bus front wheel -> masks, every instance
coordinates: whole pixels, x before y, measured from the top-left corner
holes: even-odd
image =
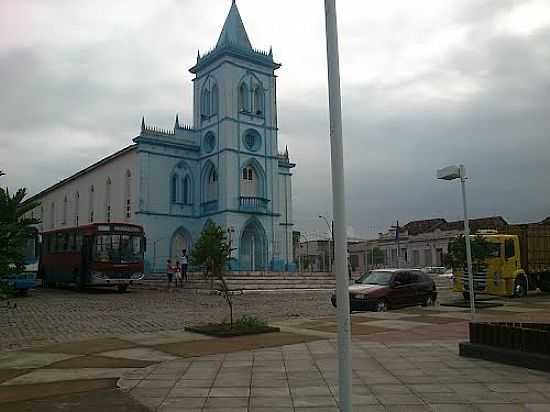
[[[127,291],[128,287],[128,285],[119,285],[117,286],[118,292],[123,293]]]

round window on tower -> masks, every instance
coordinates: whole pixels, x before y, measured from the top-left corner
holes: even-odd
[[[246,149],[252,151],[256,151],[260,149],[262,140],[261,139],[261,135],[256,130],[252,129],[249,129],[244,133],[243,138],[243,143]]]
[[[203,150],[208,153],[213,151],[215,147],[216,143],[216,138],[213,132],[210,131],[205,134],[203,141]]]

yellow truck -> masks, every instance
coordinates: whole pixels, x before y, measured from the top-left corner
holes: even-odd
[[[473,275],[474,293],[518,297],[525,296],[528,290],[534,290],[539,289],[543,292],[550,292],[550,225],[538,223],[526,224],[510,225],[500,233],[487,231],[478,232],[493,246],[491,256],[482,262],[474,263],[472,269]],[[464,299],[469,300],[468,271],[455,272],[453,291],[463,293]]]

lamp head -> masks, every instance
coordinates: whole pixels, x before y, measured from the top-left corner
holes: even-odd
[[[461,172],[462,168],[460,166],[452,165],[454,166],[450,166],[440,169],[437,170],[437,179],[446,180],[453,180],[461,177]]]

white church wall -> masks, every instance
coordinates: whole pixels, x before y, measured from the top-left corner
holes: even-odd
[[[36,208],[31,212],[34,217],[41,219],[40,230],[45,231],[88,224],[90,223],[90,212],[93,208],[93,222],[106,222],[108,217],[107,208],[107,180],[110,179],[110,222],[133,222],[137,204],[137,190],[136,151],[133,149],[105,163],[68,181],[33,199],[40,202],[40,206]],[[130,217],[126,216],[128,198],[130,202]],[[130,186],[128,191],[128,172],[130,172],[129,182]],[[94,189],[92,196],[91,191],[92,185]],[[65,208],[65,197],[67,201]]]

